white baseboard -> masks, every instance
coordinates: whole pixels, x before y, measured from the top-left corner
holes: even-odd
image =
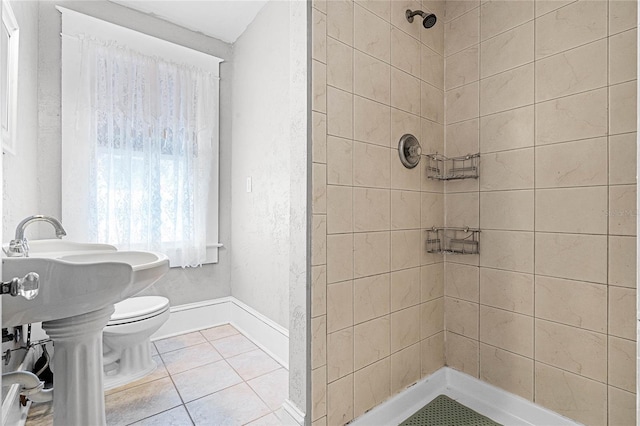
[[[297,406],[288,399],[286,399],[283,404],[280,410],[277,411],[276,414],[283,426],[303,426],[305,423],[305,414],[297,408]]]
[[[289,335],[288,330],[278,324],[232,296],[207,301],[170,307],[170,316],[166,323],[152,336],[151,340],[158,340],[190,332],[197,331],[227,323],[231,324],[277,361],[284,367],[288,369],[289,351]]]
[[[580,424],[532,402],[453,369],[444,367],[436,372],[357,418],[350,424],[355,426],[398,425],[439,395],[444,394],[483,415],[501,424],[534,426],[539,425],[570,426],[579,426]]]

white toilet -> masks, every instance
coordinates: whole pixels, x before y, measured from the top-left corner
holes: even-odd
[[[154,296],[142,296],[140,297],[132,297],[116,304],[114,313],[103,331],[104,379],[104,388],[109,389],[120,386],[143,377],[155,370],[157,364],[151,359],[150,342],[150,336],[158,330],[167,320],[169,316],[169,301],[166,297]]]

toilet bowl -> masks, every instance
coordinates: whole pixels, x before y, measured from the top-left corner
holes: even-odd
[[[143,296],[130,298],[115,304],[115,311],[103,332],[103,348],[104,388],[109,389],[120,386],[143,377],[155,370],[156,365],[151,357],[150,342],[150,336],[154,333],[165,323],[169,316],[169,302],[167,298],[156,296]]]

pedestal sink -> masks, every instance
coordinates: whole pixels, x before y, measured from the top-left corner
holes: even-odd
[[[85,425],[106,425],[104,401],[102,363],[102,332],[114,310],[114,304],[141,291],[163,276],[169,270],[169,261],[165,255],[151,252],[118,251],[112,246],[101,244],[85,244],[56,240],[30,241],[30,257],[3,257],[3,280],[24,276],[31,271],[40,275],[40,292],[34,300],[2,296],[2,315],[3,327],[8,327],[43,321],[43,328],[54,342],[55,352],[53,359],[54,381],[54,426]]]

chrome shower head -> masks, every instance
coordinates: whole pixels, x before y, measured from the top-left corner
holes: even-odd
[[[419,15],[423,18],[423,26],[427,29],[432,27],[436,24],[437,19],[435,14],[429,14],[425,12],[420,10],[412,11],[408,8],[405,13],[406,18],[408,22],[412,23],[414,19],[414,16]]]

